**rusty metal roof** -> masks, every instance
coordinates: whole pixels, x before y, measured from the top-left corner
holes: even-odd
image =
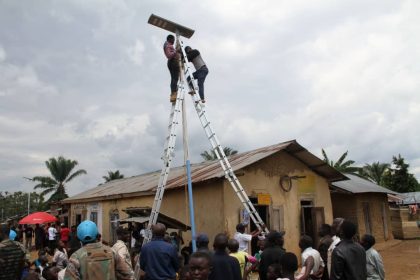
[[[285,142],[234,155],[229,157],[229,161],[234,171],[239,170],[273,154],[283,150],[306,165],[316,173],[330,181],[347,180],[345,176],[308,151],[294,140]],[[156,171],[140,175],[111,181],[98,186],[66,199],[61,202],[66,203],[70,203],[86,201],[94,201],[127,197],[150,195],[154,193],[157,187],[160,171]],[[224,178],[224,173],[218,161],[208,161],[196,164],[192,164],[191,169],[192,182],[197,183],[213,179]],[[171,168],[167,183],[166,189],[172,189],[186,185],[185,166]]]

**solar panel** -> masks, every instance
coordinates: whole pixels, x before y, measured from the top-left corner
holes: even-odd
[[[174,33],[178,33],[179,35],[184,37],[189,38],[193,35],[195,31],[189,28],[176,23],[153,14],[149,17],[148,23],[150,24],[166,30]]]

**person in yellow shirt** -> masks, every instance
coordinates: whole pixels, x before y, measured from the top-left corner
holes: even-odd
[[[230,256],[235,257],[238,261],[240,265],[240,268],[242,277],[243,277],[246,266],[248,262],[248,256],[246,252],[240,251],[239,250],[239,242],[235,239],[230,239],[228,242],[228,247],[230,254]]]

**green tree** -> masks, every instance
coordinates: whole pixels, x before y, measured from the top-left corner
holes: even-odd
[[[398,154],[398,157],[394,156],[392,161],[393,167],[388,169],[384,176],[384,185],[388,188],[394,191],[402,193],[409,192],[420,191],[420,186],[417,180],[413,174],[409,173],[408,169],[410,164],[405,163],[405,159]]]
[[[348,151],[341,155],[339,159],[335,162],[334,161],[329,159],[323,148],[322,150],[322,154],[324,158],[324,162],[331,166],[340,172],[352,174],[357,176],[361,176],[360,173],[361,168],[353,166],[354,162],[356,161],[350,160],[345,160],[348,154]]]
[[[28,210],[28,195],[29,193],[25,193],[20,191],[12,193],[6,192],[0,192],[0,218],[3,223],[7,218],[12,217],[18,215],[26,215]],[[30,201],[29,205],[30,207],[29,211],[30,213],[38,211],[42,211],[46,209],[45,208],[44,199],[42,195],[35,192],[31,192],[30,195]]]
[[[205,151],[200,154],[205,161],[209,161],[216,160],[217,158],[216,154],[213,149],[208,151]],[[234,155],[238,153],[238,151],[228,147],[224,147],[223,150],[226,156],[229,156]]]
[[[70,182],[74,178],[87,173],[86,171],[82,169],[72,172],[74,168],[78,165],[78,162],[74,160],[66,159],[60,155],[58,158],[51,158],[45,162],[47,168],[51,175],[52,176],[34,176],[31,180],[39,183],[33,187],[36,189],[44,189],[40,194],[44,196],[51,193],[53,193],[47,201],[49,203],[59,201],[68,197],[66,190],[66,183]]]
[[[384,186],[384,177],[390,166],[390,164],[386,163],[375,162],[371,164],[366,164],[361,170],[361,174],[363,177],[368,179],[374,182],[379,185]]]
[[[108,176],[103,176],[103,180],[104,178],[106,182],[112,181],[113,180],[120,179],[124,178],[124,176],[122,173],[121,175],[119,170],[114,171],[116,172],[110,171],[108,171]]]

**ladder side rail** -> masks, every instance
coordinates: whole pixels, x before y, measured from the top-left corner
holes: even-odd
[[[154,211],[151,212],[154,214],[155,218],[151,220],[151,223],[152,225],[156,223],[157,217],[157,216],[159,212],[165,189],[167,180],[169,173],[169,167],[167,167],[161,177],[160,180],[158,187],[158,191],[157,189],[158,194],[155,199],[154,202]]]
[[[146,231],[145,237],[143,243],[144,244],[151,240],[151,227],[156,223],[160,207],[164,192],[165,186],[165,182],[169,173],[168,172],[168,167],[170,166],[166,166],[162,171],[159,179],[159,183],[156,192],[148,224]]]
[[[203,108],[199,102],[197,102],[198,98],[196,93],[197,89],[191,70],[187,56],[185,52],[184,46],[182,41],[179,41],[180,45],[183,56],[184,72],[186,77],[190,77],[193,87],[195,94],[192,95],[193,103],[195,103],[195,108],[205,132],[224,172],[226,177],[243,205],[250,215],[251,218],[258,228],[260,229],[263,222],[251,201],[234,173],[229,161],[226,156],[221,145],[217,138],[216,134],[212,128],[208,119],[206,113]],[[184,81],[188,84],[188,80]]]
[[[226,156],[220,143],[215,132],[214,132],[205,112],[206,111],[196,110],[200,117],[199,118],[202,125],[210,142],[222,168],[225,172],[225,174],[232,186],[234,190],[241,202],[245,208],[250,214],[251,218],[258,228],[260,229],[263,222],[261,218],[253,205],[250,200],[242,186],[234,173],[229,161]]]
[[[184,44],[182,40],[179,40],[179,43],[180,47],[183,57],[184,70],[184,76],[186,80],[189,76],[193,85],[193,89],[196,95],[198,86],[196,86],[196,82],[194,78],[193,79],[192,71],[190,65],[189,66],[190,61],[189,61],[185,51]],[[187,83],[188,85],[188,81],[187,79]]]
[[[169,119],[168,128],[167,126],[168,130],[167,135],[168,135],[165,139],[164,150],[164,154],[163,152],[162,159],[164,160],[166,156],[167,152],[169,148],[170,136],[172,133],[172,128],[174,123],[173,119],[176,113],[176,108],[175,106],[171,106],[171,111]]]
[[[180,111],[179,109],[181,103],[184,99],[184,91],[180,91],[181,97],[177,97],[177,99],[174,106],[175,108],[171,123],[170,136],[168,140],[168,148],[166,152],[164,160],[164,164],[159,178],[159,181],[155,196],[151,213],[146,231],[146,235],[143,244],[147,243],[151,238],[151,228],[153,224],[156,224],[157,220],[167,181],[172,161],[174,148],[175,146],[177,133],[176,135],[175,131],[178,121],[177,119]]]
[[[178,119],[180,112],[181,112],[180,107],[181,102],[177,102],[176,101],[175,106],[172,106],[173,108],[171,113],[172,117],[168,126],[169,129],[166,143],[164,147],[164,153],[163,158],[164,160],[168,158],[173,153],[176,139],[176,127],[179,123]],[[179,100],[183,102],[183,98]]]

